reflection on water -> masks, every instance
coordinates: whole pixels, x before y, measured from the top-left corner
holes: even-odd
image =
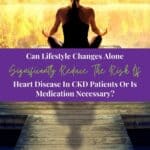
[[[70,128],[70,132],[66,137],[66,141],[69,146],[70,146],[70,150],[77,150],[81,149],[81,147],[83,143],[85,137],[83,136],[86,136],[81,133],[81,129],[83,126],[90,125],[91,125],[95,119],[95,114],[94,109],[96,104],[94,103],[69,103],[53,103],[53,106],[55,110],[57,119],[60,124],[63,125],[67,126]]]
[[[0,147],[0,150],[14,150],[14,148],[12,147]]]

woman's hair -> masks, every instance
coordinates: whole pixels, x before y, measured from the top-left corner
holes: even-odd
[[[75,3],[79,1],[77,0],[73,0],[72,4],[72,8],[76,9],[77,7],[77,3]]]
[[[75,22],[79,20],[80,20],[79,15],[79,9],[77,5],[77,2],[79,2],[79,0],[73,0],[72,5],[72,6],[68,12],[68,21],[71,22]]]

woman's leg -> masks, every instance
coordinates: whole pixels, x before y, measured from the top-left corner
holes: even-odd
[[[53,37],[49,37],[48,40],[48,44],[49,44],[51,48],[62,48],[62,43],[60,43],[57,39]]]
[[[95,37],[94,37],[91,42],[90,44],[90,48],[98,48],[100,45],[102,41],[102,37],[100,35]]]

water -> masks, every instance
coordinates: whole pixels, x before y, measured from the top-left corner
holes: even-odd
[[[14,150],[14,147],[9,147],[5,146],[7,147],[0,147],[0,150]]]

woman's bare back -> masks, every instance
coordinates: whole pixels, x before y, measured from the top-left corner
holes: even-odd
[[[98,38],[96,38],[95,43],[97,43],[90,46],[93,47],[98,47],[98,46],[101,41],[101,36],[103,36],[107,33],[107,29],[103,32],[101,32],[98,28],[96,24],[95,18],[95,14],[93,9],[88,7],[85,7],[79,4],[79,0],[71,0],[72,4],[73,5],[62,8],[58,9],[57,13],[56,14],[56,18],[54,24],[50,30],[50,32],[48,33],[43,30],[42,32],[45,37],[49,37],[47,38],[52,40],[49,41],[49,43],[53,43],[55,44],[51,47],[57,47],[54,45],[57,45],[55,41],[52,36],[57,32],[60,25],[61,23],[62,25],[64,37],[64,42],[63,46],[70,47],[76,46],[77,47],[87,47],[91,45],[88,43],[88,34],[89,26],[91,27],[92,31],[96,34]],[[58,45],[58,47],[62,47],[60,46]]]
[[[94,17],[94,10],[91,8],[80,6],[79,5],[78,11],[80,20],[85,23],[88,24],[90,24],[90,19],[91,21],[92,17]],[[58,16],[61,21],[63,25],[64,24],[68,21],[68,13],[71,8],[69,5],[68,7],[60,8],[57,12],[57,18]]]

